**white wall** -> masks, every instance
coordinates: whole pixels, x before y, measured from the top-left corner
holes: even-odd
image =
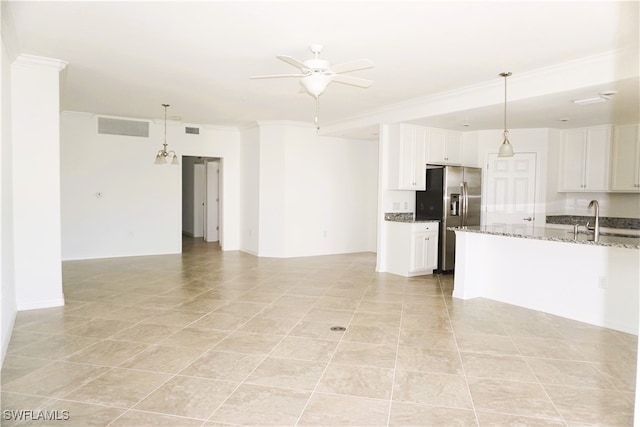
[[[0,365],[4,359],[8,346],[17,310],[14,268],[13,206],[13,189],[11,103],[11,46],[6,46],[10,39],[5,32],[12,27],[6,23],[10,14],[5,10],[6,2],[2,2],[0,13],[2,20],[2,39],[0,45],[0,106],[1,110],[0,129],[0,264],[0,277],[1,283],[0,296]]]
[[[62,214],[62,252],[63,260],[177,253],[181,252],[182,219],[181,184],[181,168],[170,165],[153,165],[154,157],[163,140],[163,121],[151,122],[149,138],[97,134],[97,117],[90,114],[66,112],[61,116]],[[171,123],[167,128],[168,148],[183,156],[221,157],[224,165],[221,177],[223,208],[221,224],[223,234],[222,247],[225,251],[238,249],[239,185],[239,133],[236,129],[201,126],[200,135],[184,134],[184,124]]]
[[[289,126],[286,131],[284,181],[285,192],[284,209],[286,229],[286,236],[284,252],[286,256],[293,256],[375,251],[375,220],[377,181],[377,145],[376,141],[356,140],[318,136],[312,126]]]
[[[260,185],[260,130],[258,126],[242,130],[241,147],[241,168],[242,172],[241,177],[241,225],[240,229],[241,237],[241,246],[242,250],[257,256],[259,249],[259,207]]]
[[[63,305],[61,262],[60,196],[60,122],[59,111],[60,71],[67,65],[62,61],[20,55],[12,65],[11,75],[13,172],[13,212],[16,295],[17,310],[40,308]]]
[[[285,203],[285,166],[288,160],[286,156],[286,127],[282,125],[261,123],[259,141],[260,150],[259,163],[259,182],[258,207],[259,235],[258,240],[259,244],[258,255],[268,257],[285,257],[285,226],[286,222]]]
[[[248,244],[247,251],[256,252],[261,256],[274,257],[292,257],[368,251],[375,251],[376,227],[375,223],[377,176],[377,146],[376,142],[319,136],[311,125],[287,122],[260,122],[257,138],[254,132],[247,133],[243,146],[243,165],[250,168],[242,175],[248,180],[244,188],[251,197],[245,197],[244,207],[257,206],[258,212],[257,216],[244,208],[243,239]],[[256,220],[258,236],[257,242],[254,235]],[[254,182],[258,183],[257,190],[252,187]]]

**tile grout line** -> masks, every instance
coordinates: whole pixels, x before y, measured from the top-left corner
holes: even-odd
[[[345,327],[346,329],[338,341],[335,348],[332,353],[323,370],[319,377],[319,378],[310,394],[295,423],[294,422],[294,426],[298,426],[311,400],[315,394],[335,355],[337,350],[342,342],[347,331],[350,326],[353,319],[366,294],[366,290],[359,299],[358,304],[354,310],[350,320]],[[371,283],[374,279],[369,279],[369,283],[367,287],[367,291],[372,285]],[[350,265],[354,263],[352,262]]]
[[[391,423],[391,416],[393,404],[393,397],[395,386],[397,370],[398,357],[400,345],[400,340],[402,332],[402,328],[404,317],[404,312],[406,297],[406,282],[403,285],[403,297],[400,310],[400,322],[398,327],[398,331],[396,341],[396,348],[392,378],[391,387],[391,391],[389,401],[387,417],[387,427],[389,427]]]
[[[456,334],[450,314],[450,308],[447,304],[445,297],[440,274],[437,275],[438,284],[440,288],[442,297],[447,315],[447,318],[451,326],[451,330],[454,340],[456,348],[456,352],[459,360],[463,375],[464,380],[467,387],[467,391],[476,422],[476,425],[479,426],[479,419],[471,391],[468,378],[459,347],[457,334]]]
[[[246,381],[251,375],[275,350],[284,340],[295,327],[302,322],[302,318],[292,326],[289,330],[271,350],[269,353],[267,353],[245,377],[233,390],[209,415],[204,422],[213,421],[211,418],[227,401],[242,385],[247,384]],[[227,337],[241,328],[270,307],[273,306],[276,301],[286,295],[288,290],[281,294],[278,298],[270,303],[244,323],[240,325],[231,333]],[[305,313],[309,312],[313,306],[310,306]],[[256,286],[260,284],[259,282]],[[210,352],[213,348],[209,350]]]

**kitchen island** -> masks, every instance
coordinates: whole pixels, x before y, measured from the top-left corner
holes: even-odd
[[[575,235],[568,229],[497,226],[455,228],[456,238],[456,266],[453,297],[463,299],[481,297],[495,300],[629,333],[638,334],[639,289],[640,283],[640,237],[601,236],[599,242],[589,241],[590,236],[583,234]]]

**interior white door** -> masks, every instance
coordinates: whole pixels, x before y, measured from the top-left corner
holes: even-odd
[[[488,154],[486,169],[486,182],[484,199],[485,203],[485,224],[494,226],[498,231],[502,228],[517,231],[523,231],[528,228],[533,227],[535,218],[536,159],[536,153],[518,153],[511,157],[499,157],[495,154]]]
[[[215,242],[219,241],[219,165],[220,165],[219,161],[208,161],[206,164],[206,174],[207,180],[206,184],[207,188],[206,195],[207,199],[206,220],[206,231],[205,240],[208,242]]]
[[[194,195],[193,218],[194,219],[193,226],[193,237],[204,237],[205,206],[206,198],[205,200],[206,191],[205,168],[205,164],[194,164]]]

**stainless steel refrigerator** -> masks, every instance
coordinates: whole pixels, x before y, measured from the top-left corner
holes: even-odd
[[[450,227],[471,226],[479,226],[481,211],[481,168],[456,166],[426,165],[426,191],[416,191],[416,205],[415,220],[440,220],[438,248],[438,271],[445,272],[454,270],[455,264],[455,233],[446,229]]]

